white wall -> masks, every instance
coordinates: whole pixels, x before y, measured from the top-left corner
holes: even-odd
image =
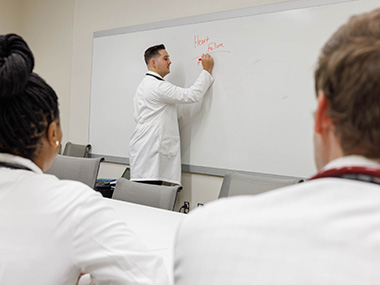
[[[0,0],[0,33],[12,31],[20,33],[29,43],[36,57],[36,70],[56,91],[60,100],[61,119],[64,135],[64,142],[88,143],[88,135],[89,111],[91,77],[92,43],[93,32],[97,31],[129,26],[198,15],[290,1],[288,0],[195,0],[191,1],[183,0],[165,0],[159,1],[143,0]],[[177,208],[185,201],[190,201],[193,208],[198,203],[205,203],[217,198],[223,178],[211,176],[183,173],[182,183],[185,189],[180,193]],[[126,166],[117,164],[103,163],[100,172],[101,177],[115,178],[120,177]]]
[[[21,14],[19,13],[21,6],[21,1],[19,0],[0,0],[0,34],[15,33],[19,33],[20,31],[21,23],[20,18],[21,20]]]
[[[61,117],[63,131],[66,136],[66,140],[69,132],[69,110],[70,94],[72,43],[73,32],[74,0],[1,0],[0,5],[0,30],[1,34],[12,33],[16,33],[22,36],[27,42],[34,54],[35,58],[35,71],[51,85],[59,97]]]

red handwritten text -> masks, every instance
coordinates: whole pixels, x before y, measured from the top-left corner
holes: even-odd
[[[195,35],[197,36],[194,36],[194,48],[200,47],[209,42],[210,38],[208,36],[204,39],[200,39],[199,35]]]
[[[215,51],[215,50],[220,48],[224,48],[223,43],[220,43],[218,44],[214,42],[212,42],[208,44],[208,52]]]
[[[200,37],[199,35],[194,35],[194,48],[197,49],[199,48],[201,52],[206,52],[211,54],[216,53],[231,53],[231,51],[225,49],[224,44],[223,42],[217,42],[212,39],[208,36],[204,37],[204,36]],[[201,62],[201,56],[197,57],[192,59],[197,61],[198,66]]]

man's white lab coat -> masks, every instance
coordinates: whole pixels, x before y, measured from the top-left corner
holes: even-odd
[[[203,70],[193,85],[189,88],[181,88],[163,80],[159,74],[149,71],[138,87],[134,99],[134,118],[136,122],[136,126],[131,138],[130,145],[131,180],[139,181],[150,180],[159,180],[177,184],[181,184],[181,163],[180,142],[176,104],[192,103],[200,101],[212,83],[214,78],[207,71]]]

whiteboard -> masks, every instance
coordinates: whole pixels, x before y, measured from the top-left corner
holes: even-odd
[[[98,32],[94,34],[93,50],[89,139],[93,154],[105,156],[106,160],[128,163],[130,138],[135,126],[133,115],[133,96],[146,71],[143,54],[147,47],[164,42],[172,61],[171,73],[164,79],[182,87],[190,87],[202,69],[197,60],[204,53],[209,52],[215,60],[213,74],[215,82],[200,103],[178,106],[183,169],[187,171],[221,175],[228,170],[306,177],[316,172],[313,156],[313,113],[316,107],[313,74],[320,49],[333,32],[352,15],[375,8],[378,3],[374,0],[346,1],[314,1],[308,0],[189,18]],[[325,2],[341,2],[331,4]]]

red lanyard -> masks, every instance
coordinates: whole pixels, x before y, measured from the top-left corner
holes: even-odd
[[[318,173],[314,176],[309,179],[310,180],[329,177],[342,178],[367,182],[371,183],[380,184],[380,169],[376,168],[364,167],[343,167],[341,168],[335,168],[322,171]]]

